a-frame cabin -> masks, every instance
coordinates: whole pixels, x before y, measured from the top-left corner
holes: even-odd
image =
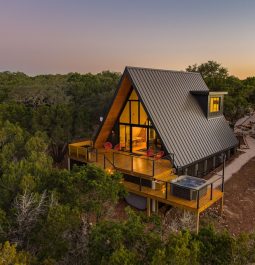
[[[117,170],[124,174],[124,184],[132,196],[128,198],[129,202],[139,208],[146,208],[150,212],[151,207],[156,211],[158,202],[164,203],[194,211],[199,213],[217,201],[223,198],[223,189],[219,189],[218,185],[204,181],[203,185],[188,186],[197,179],[187,176],[202,177],[222,163],[224,157],[229,158],[235,151],[238,142],[223,115],[224,92],[210,92],[203,79],[199,73],[182,72],[132,67],[126,67],[112,101],[95,138],[91,141],[82,142],[69,145],[69,163],[79,162],[84,163],[94,163],[109,171]],[[185,179],[179,182],[176,177],[183,175],[180,179]]]

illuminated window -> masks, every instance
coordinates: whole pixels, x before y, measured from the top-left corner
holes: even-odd
[[[147,126],[148,124],[148,117],[142,105],[143,104],[139,102],[138,97],[134,89],[132,92],[120,116],[120,118],[119,122],[121,123],[132,124],[136,124],[144,126]]]
[[[129,98],[129,100],[138,100],[138,97],[134,89],[133,90]]]
[[[141,103],[140,104],[140,125],[147,125],[147,121],[148,119],[147,115]]]
[[[220,110],[220,97],[210,97],[210,112],[219,112]]]
[[[120,117],[120,122],[125,123],[130,123],[130,106],[128,101]]]
[[[138,124],[139,120],[138,119],[138,101],[131,101],[131,123],[134,124]]]

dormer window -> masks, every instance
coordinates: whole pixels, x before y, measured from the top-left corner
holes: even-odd
[[[197,101],[204,112],[207,118],[210,118],[219,117],[223,115],[223,107],[224,95],[228,94],[227,93],[227,92],[216,91],[214,92],[206,90],[201,90],[203,91],[191,91],[191,94],[194,95]]]
[[[220,111],[221,107],[221,97],[210,97],[210,104],[209,102],[210,106],[209,109],[210,113],[215,113]]]

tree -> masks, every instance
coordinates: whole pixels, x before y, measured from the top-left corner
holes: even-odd
[[[195,64],[191,66],[191,65],[186,68],[186,71],[191,72],[199,72],[202,76],[210,89],[214,91],[219,91],[225,88],[226,82],[228,75],[229,77],[227,68],[222,67],[220,64],[215,61],[208,61],[207,63],[203,63],[199,65]]]
[[[13,243],[12,246],[8,241],[3,244],[4,245],[0,244],[0,265],[27,265],[31,264],[31,258],[29,254],[23,251],[18,251],[17,252],[16,247]]]

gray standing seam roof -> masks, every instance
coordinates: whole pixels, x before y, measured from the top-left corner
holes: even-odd
[[[182,72],[132,67],[126,67],[125,71],[129,76],[146,110],[168,153],[174,153],[175,157],[175,166],[182,167],[186,166],[200,160],[236,146],[238,142],[223,115],[213,118],[208,119],[195,98],[189,91],[210,91],[199,73]]]

